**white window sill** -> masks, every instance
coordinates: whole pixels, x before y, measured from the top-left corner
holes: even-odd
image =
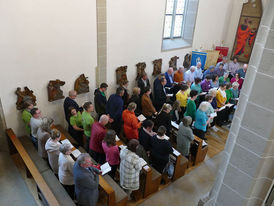
[[[164,51],[178,49],[190,47],[192,46],[192,41],[190,40],[186,40],[179,38],[175,39],[164,39],[162,42],[162,51]]]

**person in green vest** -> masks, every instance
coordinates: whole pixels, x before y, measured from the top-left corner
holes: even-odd
[[[31,108],[32,110],[34,106],[32,101],[30,100],[26,100],[24,103],[24,108],[25,108],[22,112],[22,119],[25,125],[26,130],[29,136],[30,134],[31,136],[30,120],[32,116],[30,112],[31,110]]]
[[[197,99],[198,95],[198,94],[197,90],[191,90],[190,93],[190,97],[187,101],[186,113],[185,111],[184,116],[190,116],[192,119],[193,122],[195,120],[196,108],[195,100]]]
[[[88,153],[89,151],[89,145],[91,133],[91,127],[94,122],[94,120],[92,116],[91,117],[91,112],[95,111],[94,110],[94,107],[92,103],[90,102],[86,102],[83,106],[84,110],[82,114],[82,124],[84,129],[84,133],[86,140],[85,148]]]
[[[226,83],[226,88],[225,93],[226,91],[226,100],[227,98],[226,103],[230,103],[233,96],[233,94],[231,90],[231,86],[232,88],[231,83]]]
[[[80,111],[76,112],[78,111],[73,107],[69,107],[69,112],[70,118],[69,116],[70,124],[73,128],[70,132],[70,135],[78,142],[79,146],[83,146],[83,133],[84,131],[82,123],[82,116]]]

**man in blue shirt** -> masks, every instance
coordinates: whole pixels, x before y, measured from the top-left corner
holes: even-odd
[[[239,73],[241,78],[245,78],[246,73],[248,66],[248,64],[244,64],[243,67],[244,68],[239,69],[237,73]]]
[[[201,66],[202,66],[201,62],[198,62],[195,69],[194,78],[198,78],[203,79],[203,74]]]
[[[173,87],[173,82],[174,84],[173,77],[173,69],[171,66],[166,73],[165,71],[165,77],[167,81],[166,87]]]

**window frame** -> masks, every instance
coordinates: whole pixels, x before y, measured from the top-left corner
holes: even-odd
[[[182,14],[178,14],[176,13],[178,0],[174,0],[173,5],[173,10],[172,14],[166,14],[166,9],[165,10],[164,27],[164,31],[165,29],[166,16],[171,16],[172,18],[171,24],[170,35],[169,37],[163,37],[163,40],[171,39],[172,41],[172,39],[183,38],[184,19],[185,15],[185,9],[187,5],[185,4],[187,4],[187,0],[184,0],[184,9]],[[181,32],[180,36],[174,36],[174,32],[176,16],[182,16],[183,20],[182,21],[181,28]],[[167,8],[167,0],[166,2],[166,6]]]

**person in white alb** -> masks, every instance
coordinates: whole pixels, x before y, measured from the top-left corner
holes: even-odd
[[[194,74],[194,78],[198,78],[203,79],[203,74],[201,66],[202,66],[201,62],[198,62],[196,66]]]
[[[185,72],[185,74],[184,78],[185,82],[188,82],[193,83],[194,82],[195,72],[195,66],[191,66],[189,70]]]

